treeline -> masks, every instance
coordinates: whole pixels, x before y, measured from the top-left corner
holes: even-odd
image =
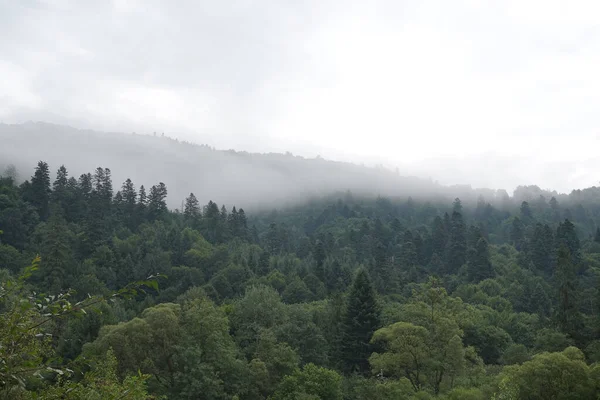
[[[31,178],[18,186],[9,170],[0,179],[0,314],[7,323],[0,326],[0,394],[7,398],[192,399],[491,399],[597,398],[600,393],[600,290],[600,232],[596,218],[600,201],[563,207],[555,197],[531,202],[508,198],[501,204],[480,198],[475,205],[402,199],[356,197],[349,193],[313,200],[301,206],[248,215],[242,209],[209,202],[202,206],[194,194],[189,194],[179,210],[168,210],[165,183],[137,187],[129,178],[115,191],[109,168],[100,168],[74,179],[62,165],[52,177],[49,166],[41,161]]]

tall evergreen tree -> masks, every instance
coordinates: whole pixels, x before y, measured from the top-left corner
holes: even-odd
[[[57,172],[55,181],[53,183],[52,196],[52,200],[63,207],[66,205],[67,199],[68,172],[65,166],[61,165]]]
[[[190,193],[190,195],[186,198],[185,202],[184,211],[184,217],[189,220],[197,218],[200,214],[200,209],[199,202],[194,194],[195,193]]]
[[[462,214],[455,210],[452,214],[450,225],[450,231],[447,249],[447,261],[448,273],[457,273],[460,268],[466,261],[466,252],[467,248],[466,237],[466,227],[463,220]]]
[[[68,228],[64,219],[58,215],[53,215],[49,219],[44,231],[41,256],[42,258],[42,268],[39,272],[43,273],[43,277],[44,287],[48,289],[51,293],[58,293],[65,288],[65,281],[69,274],[69,268],[71,261],[71,249],[68,236]]]
[[[50,184],[50,176],[49,167],[47,163],[40,160],[31,179],[31,183],[29,193],[26,194],[25,199],[28,201],[35,207],[38,214],[42,220],[46,220],[49,215],[49,202],[51,193]]]
[[[357,274],[352,285],[348,298],[347,306],[344,315],[343,320],[341,340],[341,353],[343,368],[346,373],[350,373],[357,372],[366,375],[369,371],[369,365],[368,358],[372,352],[372,348],[370,341],[373,334],[380,326],[380,310],[376,298],[376,294],[368,274],[365,269],[360,269]]]
[[[554,257],[556,254],[554,242],[554,236],[551,228],[547,225],[542,225],[538,223],[535,227],[533,232],[533,236],[527,250],[530,252],[529,257],[538,271],[543,272],[549,276],[552,272]]]
[[[577,335],[577,331],[580,323],[578,302],[577,285],[576,268],[573,264],[571,254],[569,249],[565,243],[561,243],[557,255],[557,263],[554,278],[554,282],[558,295],[558,304],[556,312],[556,321],[562,332],[571,335]]]
[[[580,242],[577,234],[575,230],[575,226],[569,221],[570,220],[566,218],[564,222],[559,224],[557,228],[556,238],[558,247],[563,243],[568,249],[575,264],[579,264],[580,258]]]
[[[148,197],[148,214],[151,219],[156,219],[164,215],[167,211],[166,196],[167,198],[167,190],[166,186],[162,181],[157,185],[153,185],[150,190]]]
[[[513,245],[517,250],[521,250],[523,246],[524,236],[524,229],[522,221],[518,217],[514,217],[511,225],[510,236],[510,240]]]
[[[469,248],[467,255],[467,273],[469,281],[473,283],[477,283],[485,279],[493,277],[494,273],[490,258],[489,250],[487,241],[481,235],[475,245]]]
[[[528,202],[527,201],[523,201],[520,208],[520,212],[521,218],[526,224],[532,220],[533,216],[531,209]]]
[[[325,282],[326,271],[325,270],[325,262],[326,254],[324,245],[321,240],[317,240],[314,249],[314,255],[313,255],[315,262],[315,267],[314,274],[323,282]]]
[[[122,195],[125,206],[126,205],[128,212],[133,213],[136,204],[137,194],[135,190],[135,187],[131,179],[127,178],[123,184],[121,190]]]
[[[437,216],[436,217],[433,222],[432,230],[431,235],[432,247],[432,251],[439,255],[443,255],[445,251],[448,239],[448,234],[444,223],[441,217]]]

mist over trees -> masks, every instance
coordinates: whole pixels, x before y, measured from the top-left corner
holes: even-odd
[[[158,181],[167,183],[170,191],[168,199],[170,208],[181,208],[181,203],[192,191],[203,204],[211,200],[221,203],[230,204],[243,201],[246,210],[276,207],[286,204],[291,205],[309,198],[348,190],[355,194],[406,198],[410,196],[415,200],[437,199],[447,201],[460,198],[464,204],[475,205],[480,195],[499,209],[508,196],[505,190],[473,189],[468,186],[442,186],[429,180],[403,176],[402,171],[392,171],[381,168],[370,168],[348,163],[328,161],[320,158],[309,159],[289,154],[262,154],[217,150],[207,146],[177,141],[161,134],[153,135],[126,134],[97,132],[44,123],[27,123],[18,125],[0,124],[0,171],[14,164],[20,182],[33,173],[32,166],[42,159],[54,170],[64,163],[74,176],[92,171],[99,165],[110,165],[116,182],[122,182],[128,178],[142,186]],[[547,203],[554,197],[563,202],[568,196],[531,186],[518,188],[513,195],[516,202],[529,201],[536,207],[540,201]],[[587,197],[595,197],[600,189],[594,189],[593,193],[580,191],[575,195],[578,201],[585,202]]]
[[[596,399],[600,394],[600,302],[600,192],[595,187],[560,196],[531,187],[519,187],[511,198],[506,192],[467,191],[471,197],[447,199],[453,189],[438,187],[442,194],[385,196],[344,190],[285,204],[247,209],[244,202],[224,203],[188,192],[171,207],[171,182],[195,171],[185,171],[170,179],[151,179],[142,183],[122,172],[103,163],[83,172],[73,172],[67,162],[52,163],[37,159],[30,174],[10,165],[0,175],[0,320],[8,322],[0,325],[0,399],[195,399],[446,399]],[[210,149],[214,157],[239,157]],[[253,156],[264,162],[271,156]]]

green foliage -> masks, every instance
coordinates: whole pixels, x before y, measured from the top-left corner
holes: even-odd
[[[347,305],[342,323],[341,342],[341,355],[345,372],[358,372],[365,375],[369,370],[368,358],[372,351],[370,341],[373,334],[380,325],[380,309],[376,299],[374,290],[367,272],[363,269],[360,269],[356,276],[349,294]]]
[[[99,168],[74,180],[61,165],[51,186],[47,164],[40,162],[31,180],[16,187],[13,174],[0,178],[0,316],[5,324],[0,324],[0,398],[115,398],[214,399],[323,398],[374,399],[597,398],[599,367],[587,364],[600,360],[598,340],[600,293],[600,249],[597,226],[600,219],[600,191],[593,188],[558,196],[533,187],[518,188],[512,198],[505,193],[480,191],[452,203],[445,198],[378,199],[344,193],[268,212],[254,211],[247,216],[241,207],[210,202],[203,208],[191,193],[180,210],[168,210],[165,183],[137,187],[128,178],[115,194],[109,168]],[[20,267],[39,253],[42,258],[26,269]],[[157,271],[169,276],[159,290]]]
[[[597,382],[591,368],[586,364],[583,353],[574,347],[570,347],[559,353],[542,353],[534,356],[532,360],[519,365],[505,367],[500,376],[500,385],[496,395],[497,399],[510,398],[539,400],[546,399],[591,399],[597,396]]]
[[[306,364],[302,370],[297,370],[291,375],[286,376],[279,385],[272,398],[280,400],[289,400],[314,398],[316,399],[340,400],[343,398],[342,387],[342,377],[334,371],[311,364]]]

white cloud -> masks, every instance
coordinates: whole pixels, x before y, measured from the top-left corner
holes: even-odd
[[[567,189],[596,183],[591,168],[600,120],[597,110],[600,100],[600,30],[600,3],[593,1],[433,1],[403,2],[380,0],[370,2],[329,0],[297,2],[224,1],[113,1],[106,5],[48,1],[27,7],[9,3],[0,5],[0,22],[8,35],[0,39],[0,117],[15,120],[60,115],[88,126],[117,130],[163,130],[220,147],[315,154],[343,159],[380,160],[448,181],[483,183],[492,186],[513,186],[525,182]],[[482,156],[504,167],[489,171],[471,163]],[[545,173],[564,161],[575,171],[567,176]],[[447,175],[451,164],[457,165],[453,176]]]

